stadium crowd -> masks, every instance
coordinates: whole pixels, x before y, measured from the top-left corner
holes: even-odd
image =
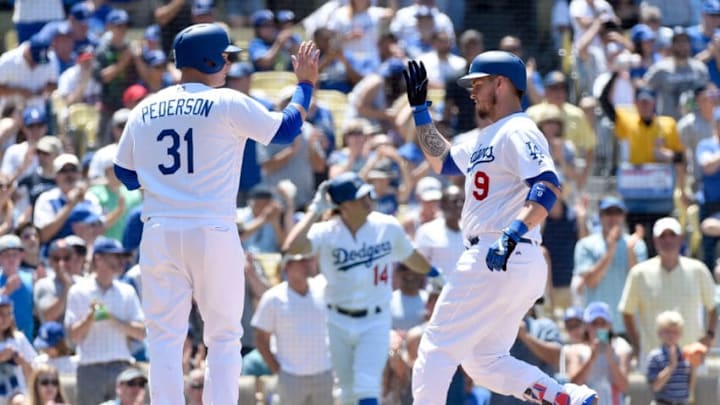
[[[266,9],[264,0],[14,0],[13,22],[17,43],[0,58],[0,404],[138,404],[146,401],[146,366],[140,272],[137,255],[142,233],[142,191],[128,191],[112,172],[115,150],[131,109],[154,92],[175,84],[179,77],[171,55],[173,35],[193,23],[221,23],[232,33],[245,28],[244,53],[230,67],[226,86],[249,95],[272,111],[281,111],[295,91],[255,79],[291,69],[290,57],[302,40],[313,39],[321,52],[318,91],[300,137],[291,145],[246,144],[237,202],[237,227],[248,255],[246,263],[227,263],[246,272],[242,374],[259,376],[288,373],[299,375],[332,373],[326,342],[326,310],[304,302],[302,319],[282,304],[289,287],[301,296],[316,289],[317,262],[314,257],[283,255],[282,245],[322,181],[352,171],[375,188],[376,211],[396,216],[417,248],[436,267],[450,273],[465,245],[457,223],[464,198],[463,179],[434,176],[414,139],[414,126],[402,75],[408,59],[422,60],[428,71],[434,121],[451,142],[466,142],[489,124],[477,118],[468,92],[455,83],[476,55],[491,48],[515,53],[526,61],[528,83],[522,106],[547,138],[553,160],[563,180],[563,193],[543,226],[543,244],[549,269],[546,293],[521,324],[511,353],[566,381],[589,385],[600,392],[600,404],[617,404],[630,395],[631,374],[642,374],[657,404],[687,404],[700,377],[720,375],[716,334],[720,275],[717,247],[720,239],[720,1],[553,0],[550,26],[555,49],[564,51],[552,69],[542,72],[511,29],[497,44],[485,42],[481,27],[461,23],[466,1],[420,0],[330,0],[300,21],[290,9]],[[398,264],[392,273],[393,296],[382,310],[391,312],[393,323],[386,369],[381,376],[382,404],[411,404],[410,377],[423,327],[443,286]],[[202,404],[204,355],[201,316],[193,309],[183,356],[188,404]],[[459,368],[448,395],[448,404],[483,403],[494,405],[521,403],[474,386]],[[331,382],[318,388],[338,398]],[[340,103],[323,102],[323,92]]]

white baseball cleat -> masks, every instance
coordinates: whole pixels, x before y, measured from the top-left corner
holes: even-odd
[[[598,401],[597,394],[596,392],[585,385],[579,385],[571,383],[564,384],[564,392],[558,393],[554,401],[554,405],[596,405]]]

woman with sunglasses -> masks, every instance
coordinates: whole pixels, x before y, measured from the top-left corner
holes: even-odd
[[[65,403],[65,399],[61,388],[58,370],[50,364],[39,364],[33,371],[29,380],[30,394],[29,392],[27,405],[60,405]]]

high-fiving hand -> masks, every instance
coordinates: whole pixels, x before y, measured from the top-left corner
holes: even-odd
[[[412,107],[425,105],[427,96],[427,90],[428,82],[427,73],[423,63],[411,59],[408,63],[408,68],[402,72],[406,83],[407,93],[409,103]]]

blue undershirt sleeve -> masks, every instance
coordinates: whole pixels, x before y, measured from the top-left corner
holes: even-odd
[[[141,186],[138,179],[137,172],[135,171],[124,168],[114,163],[114,172],[117,178],[125,185],[128,190],[132,190],[139,189]]]

